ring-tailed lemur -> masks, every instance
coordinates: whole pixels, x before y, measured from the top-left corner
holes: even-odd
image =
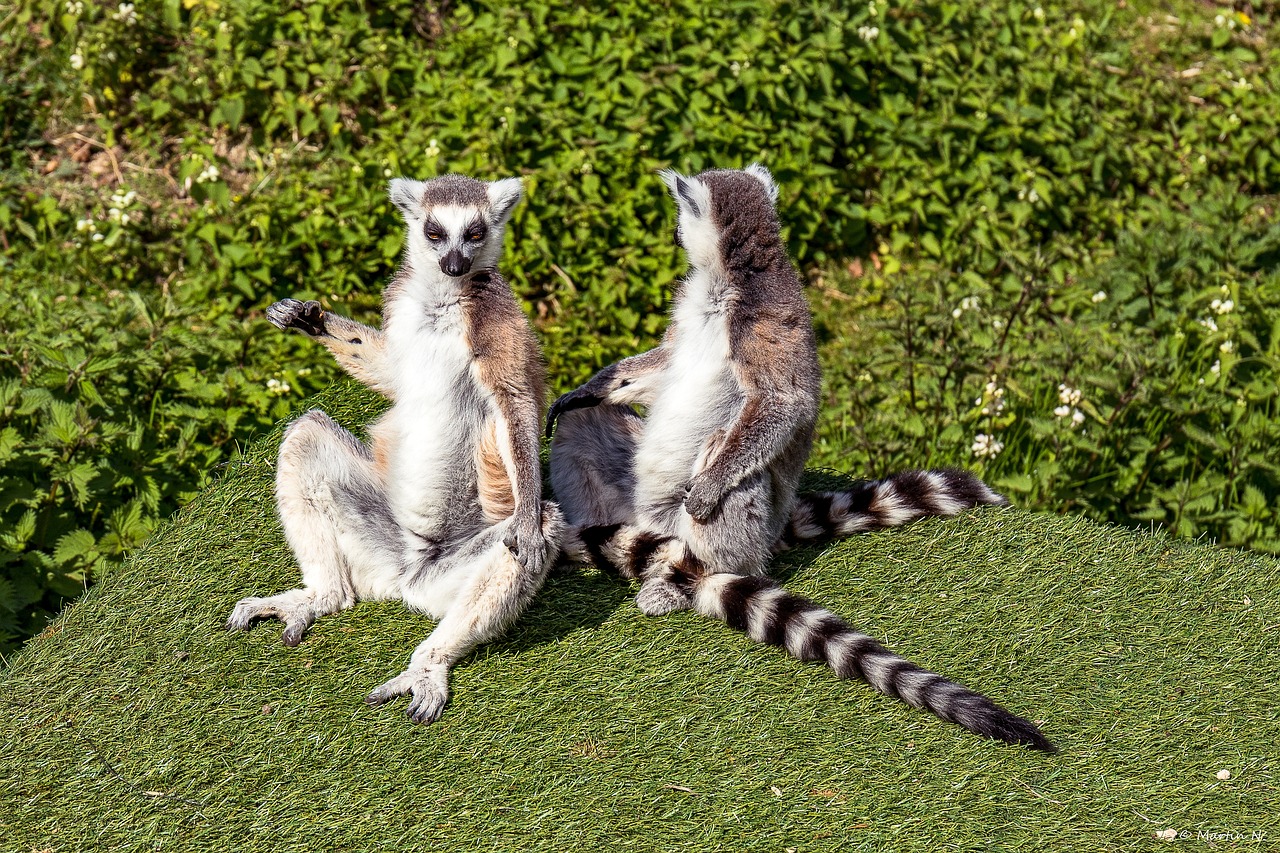
[[[407,221],[407,245],[401,269],[384,292],[381,331],[323,311],[317,303],[286,299],[269,308],[268,319],[282,329],[296,329],[323,343],[350,374],[393,400],[391,409],[370,427],[365,445],[321,411],[308,412],[288,427],[280,449],[276,486],[279,516],[303,575],[303,587],[274,596],[240,600],[229,618],[228,629],[243,629],[270,617],[285,622],[283,642],[294,647],[317,617],[346,608],[359,599],[398,599],[438,620],[435,630],[414,651],[406,671],[372,691],[367,701],[376,705],[412,693],[407,715],[419,723],[437,720],[447,703],[449,668],[476,646],[497,636],[529,604],[558,554],[562,515],[554,504],[542,502],[538,444],[545,375],[537,342],[508,285],[494,268],[501,251],[505,224],[523,192],[518,178],[485,183],[458,175],[425,182],[397,179],[390,183],[390,196]]]
[[[821,384],[811,319],[800,281],[784,249],[774,205],[777,189],[767,170],[754,165],[743,171],[710,171],[694,177],[663,173],[679,209],[677,239],[686,249],[691,270],[674,300],[670,324],[659,347],[604,368],[583,386],[555,401],[547,417],[548,434],[559,417],[551,458],[551,482],[572,530],[566,534],[566,552],[643,581],[636,602],[647,615],[691,607],[805,660],[824,660],[842,677],[860,677],[876,689],[984,735],[1047,750],[1054,748],[1035,726],[984,697],[896,655],[830,612],[763,577],[770,554],[802,541],[902,524],[925,515],[948,515],[979,504],[1007,503],[974,476],[958,471],[908,471],[851,491],[796,495],[797,487],[812,441]],[[648,414],[641,419],[629,405],[646,405]]]

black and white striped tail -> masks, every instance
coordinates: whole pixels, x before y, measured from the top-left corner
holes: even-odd
[[[576,558],[589,560],[599,568],[630,578],[659,579],[684,590],[697,613],[722,621],[761,643],[779,646],[801,661],[824,661],[842,678],[859,678],[878,691],[979,734],[1013,744],[1021,744],[1049,752],[1057,751],[1033,723],[1017,716],[987,698],[895,654],[868,635],[860,633],[835,614],[802,597],[786,591],[769,578],[711,572],[675,538],[648,533],[623,525],[585,527],[567,532],[565,550]]]
[[[860,633],[835,614],[798,595],[790,593],[766,577],[714,573],[700,576],[693,583],[694,607],[699,613],[722,621],[759,642],[778,646],[802,661],[825,661],[840,678],[859,678],[878,691],[961,726],[970,731],[1011,744],[1018,744],[1049,752],[1057,750],[1032,722],[1017,716],[986,697],[944,677],[924,669],[884,647],[872,637]]]
[[[860,483],[848,490],[798,494],[790,519],[774,548],[777,553],[800,544],[837,538],[867,531],[900,526],[928,516],[949,516],[979,505],[1007,506],[1009,501],[971,473],[956,469],[897,472],[880,480]]]

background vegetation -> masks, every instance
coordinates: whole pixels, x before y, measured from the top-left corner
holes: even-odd
[[[329,307],[370,320],[402,239],[383,186],[390,175],[525,175],[529,196],[514,220],[505,267],[536,319],[560,391],[609,360],[652,344],[663,327],[667,290],[682,270],[656,168],[766,163],[782,184],[781,210],[794,256],[811,282],[830,389],[816,460],[862,476],[909,464],[975,464],[1025,506],[1159,526],[1236,545],[1280,552],[1277,395],[1280,391],[1280,238],[1274,217],[1280,184],[1280,62],[1274,4],[1175,3],[1174,14],[1136,2],[839,4],[772,2],[583,4],[186,0],[141,4],[14,0],[0,10],[0,648],[38,630],[60,601],[120,559],[254,436],[335,377],[318,349],[269,328],[261,309],[284,294],[321,298]]]

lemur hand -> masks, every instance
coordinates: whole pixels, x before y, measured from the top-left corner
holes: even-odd
[[[319,301],[303,301],[287,298],[274,303],[267,310],[267,319],[274,325],[282,330],[295,329],[314,338],[325,334],[324,313]]]
[[[591,391],[587,390],[588,386],[585,385],[559,397],[551,406],[547,415],[545,433],[547,437],[551,437],[556,419],[563,413],[577,409],[592,407],[601,403],[603,398]]]
[[[718,485],[709,478],[703,475],[699,475],[694,477],[686,491],[683,505],[685,510],[696,523],[705,523],[712,519],[716,513],[723,498],[723,494]]]
[[[523,567],[535,573],[541,571],[545,563],[547,547],[538,517],[527,521],[513,520],[506,533],[503,542]]]

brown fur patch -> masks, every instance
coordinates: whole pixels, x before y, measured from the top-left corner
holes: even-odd
[[[495,523],[513,515],[515,510],[515,499],[507,469],[499,450],[498,426],[496,421],[490,421],[488,427],[482,435],[477,448],[478,491],[481,508],[488,522]]]

